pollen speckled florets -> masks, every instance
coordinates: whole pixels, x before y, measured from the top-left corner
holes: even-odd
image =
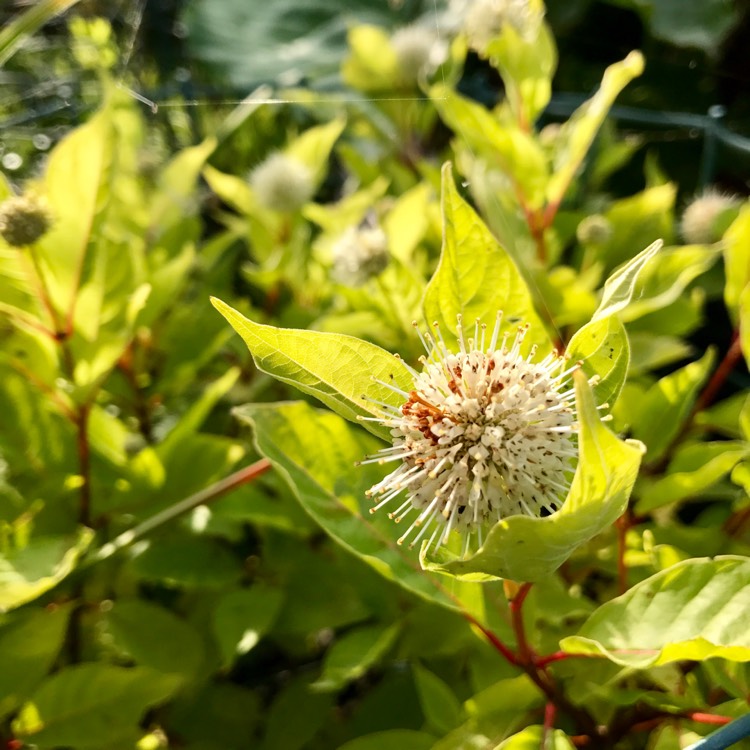
[[[528,326],[520,326],[509,347],[507,332],[498,343],[502,317],[499,313],[490,340],[486,345],[486,326],[475,323],[473,338],[464,338],[460,317],[458,327],[459,352],[453,353],[448,349],[436,325],[436,336],[422,336],[428,357],[422,357],[423,372],[411,371],[415,381],[411,392],[398,391],[405,399],[400,408],[382,405],[383,415],[378,421],[391,428],[393,446],[366,460],[370,462],[400,461],[396,469],[367,492],[376,501],[371,513],[393,502],[397,507],[389,514],[396,522],[411,521],[399,543],[411,538],[411,547],[426,537],[435,550],[445,543],[453,530],[464,536],[462,556],[482,545],[485,532],[504,517],[521,514],[536,517],[556,511],[565,499],[573,471],[572,460],[577,457],[577,427],[574,390],[570,382],[571,373],[580,367],[554,352],[535,363],[536,346],[525,357],[520,350]]]

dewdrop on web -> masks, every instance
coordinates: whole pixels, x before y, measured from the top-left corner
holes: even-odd
[[[30,193],[26,195],[11,197],[0,203],[0,236],[12,247],[20,248],[33,244],[49,231],[52,223],[51,214],[46,202],[42,198]]]
[[[282,153],[273,153],[250,173],[250,184],[256,194],[259,201],[264,207],[275,211],[288,213],[296,211],[312,198],[314,191],[314,184],[312,172],[306,165]]]
[[[572,374],[583,365],[553,351],[536,362],[536,345],[524,357],[521,345],[530,326],[520,325],[513,336],[507,332],[500,337],[502,315],[499,311],[491,335],[480,321],[473,323],[473,335],[466,337],[460,315],[457,324],[458,352],[448,349],[437,323],[433,333],[417,331],[427,354],[421,357],[422,372],[407,366],[413,378],[413,387],[408,393],[384,381],[376,381],[399,394],[404,400],[399,408],[377,401],[382,416],[362,419],[377,422],[391,429],[393,444],[360,463],[398,462],[398,467],[366,493],[374,502],[371,513],[389,507],[389,517],[408,526],[397,543],[409,542],[410,548],[426,539],[427,549],[438,550],[454,532],[462,537],[462,558],[482,547],[488,529],[510,515],[540,517],[558,511],[567,496],[578,455],[578,424]]]

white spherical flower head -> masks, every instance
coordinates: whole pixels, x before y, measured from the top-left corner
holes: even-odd
[[[509,347],[507,332],[498,343],[502,317],[499,312],[490,340],[486,345],[486,326],[475,323],[473,338],[464,339],[460,317],[458,328],[459,352],[449,351],[436,324],[436,336],[420,335],[427,351],[422,372],[413,371],[414,385],[410,392],[399,391],[405,402],[398,408],[379,403],[384,413],[377,421],[391,428],[394,444],[362,463],[398,461],[400,466],[367,492],[375,501],[371,513],[391,504],[396,506],[389,515],[398,523],[408,519],[409,525],[398,544],[410,539],[410,547],[428,537],[428,547],[440,548],[454,531],[464,537],[462,556],[482,545],[486,530],[506,517],[519,514],[537,517],[557,511],[566,497],[573,471],[572,461],[578,456],[575,393],[569,378],[580,362],[568,367],[568,359],[553,352],[535,363],[536,346],[525,357],[520,350],[528,326],[520,326]]]
[[[723,194],[715,190],[709,189],[690,203],[684,211],[680,225],[681,233],[685,241],[694,244],[711,244],[719,241],[730,223],[733,210],[740,204],[736,196]]]
[[[389,262],[389,255],[386,235],[379,225],[372,225],[368,221],[357,227],[351,227],[345,231],[333,247],[333,275],[342,284],[353,287],[358,287],[385,270]]]
[[[250,184],[255,191],[260,202],[263,206],[272,210],[282,212],[292,212],[298,210],[312,197],[314,190],[313,175],[308,167],[295,159],[281,153],[274,153],[253,170],[250,176]]]
[[[429,74],[441,62],[440,57],[439,42],[433,29],[415,25],[410,25],[398,29],[391,38],[391,43],[396,55],[399,73],[403,84],[411,86],[416,85],[421,74]]]

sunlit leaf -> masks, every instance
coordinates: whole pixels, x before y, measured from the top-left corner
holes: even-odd
[[[622,61],[609,66],[605,72],[599,89],[595,95],[578,109],[567,122],[562,125],[554,165],[554,170],[547,186],[546,197],[550,204],[557,205],[561,202],[570,183],[581,164],[615,99],[627,84],[642,73],[644,66],[643,56],[638,52],[633,51]]]
[[[221,301],[214,298],[212,303],[242,337],[250,350],[259,369],[314,396],[342,416],[354,422],[358,416],[379,415],[379,408],[368,399],[379,400],[397,406],[404,402],[406,398],[374,380],[386,382],[402,390],[410,389],[411,375],[400,360],[377,346],[355,338],[339,334],[279,328],[255,323]],[[389,430],[373,422],[364,422],[372,433],[389,440]]]
[[[549,734],[549,741],[542,746],[543,730],[542,726],[530,726],[519,733],[497,745],[493,750],[537,750],[541,747],[551,750],[574,750],[575,746],[572,742],[562,730],[552,729]]]
[[[535,312],[529,290],[514,261],[496,241],[482,220],[457,192],[452,176],[450,164],[445,164],[442,171],[442,204],[444,231],[443,246],[439,265],[428,285],[423,301],[425,320],[429,325],[437,321],[446,340],[455,340],[456,316],[461,313],[466,330],[473,330],[475,320],[479,318],[491,331],[498,310],[504,312],[503,329],[513,332],[520,322],[531,324],[526,341],[548,348],[550,344],[543,324]]]
[[[690,559],[656,574],[636,585],[624,595],[602,605],[586,622],[577,635],[563,639],[561,645],[566,652],[603,656],[619,664],[641,668],[681,660],[699,660],[715,657],[739,661],[750,661],[750,609],[747,605],[750,600],[750,560],[740,557],[726,556],[713,559]]]

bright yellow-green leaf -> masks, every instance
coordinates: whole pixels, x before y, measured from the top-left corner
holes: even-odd
[[[726,232],[723,239],[726,283],[724,293],[725,301],[731,315],[736,315],[742,293],[750,282],[750,202],[745,202],[738,216]]]
[[[350,29],[347,38],[351,53],[342,65],[342,77],[347,84],[355,89],[365,92],[379,91],[392,89],[398,77],[398,60],[387,33],[381,27],[370,25],[359,25]]]
[[[284,153],[308,167],[313,175],[314,185],[319,186],[326,174],[330,154],[336,141],[344,130],[345,120],[338,118],[328,123],[308,129],[295,139],[284,149]]]
[[[736,556],[724,556],[713,559],[702,558],[687,560],[656,574],[636,585],[625,594],[603,605],[590,616],[577,635],[563,639],[561,646],[566,652],[603,656],[619,664],[641,668],[683,660],[700,660],[717,657],[735,661],[750,661],[750,559]]]
[[[632,259],[616,270],[605,282],[601,302],[592,319],[597,320],[605,318],[621,311],[630,304],[638,277],[644,268],[663,246],[663,242],[658,239]]]
[[[562,127],[558,142],[558,149],[554,163],[554,169],[546,190],[547,199],[550,204],[557,205],[561,202],[572,180],[581,164],[615,99],[627,84],[642,73],[644,66],[644,60],[640,52],[633,51],[624,60],[608,67],[604,74],[600,88],[594,96],[580,107]]]
[[[582,360],[584,372],[589,376],[598,375],[600,379],[594,387],[597,404],[614,403],[619,395],[627,376],[630,357],[630,351],[627,332],[617,316],[610,316],[600,319],[591,321],[576,332],[569,343],[566,352],[573,361]]]
[[[685,291],[689,284],[712,267],[720,254],[720,248],[713,246],[692,245],[667,248],[658,253],[643,271],[635,287],[634,297],[622,312],[622,319],[627,322],[634,320],[648,313],[660,310],[677,300]]]
[[[412,378],[402,361],[375,345],[347,335],[292,329],[282,329],[255,323],[218,299],[212,298],[212,303],[242,337],[250,350],[259,369],[314,396],[345,418],[354,421],[359,417],[372,417],[380,414],[379,407],[369,399],[376,399],[399,407],[408,397],[374,380],[375,378],[405,392],[411,388]],[[386,440],[390,438],[389,428],[368,421],[363,424],[372,432]]]
[[[538,750],[543,747],[547,750],[575,750],[575,746],[562,730],[553,729],[550,733],[548,742],[542,745],[544,729],[540,726],[530,726],[496,746],[493,750]]]
[[[526,339],[527,347],[536,342],[544,349],[550,349],[550,342],[543,324],[535,312],[530,292],[514,261],[497,242],[481,219],[459,194],[452,178],[450,164],[445,163],[442,172],[443,245],[439,264],[427,287],[423,301],[425,321],[429,324],[437,321],[446,340],[455,341],[457,314],[463,315],[463,324],[467,329],[472,328],[477,318],[491,330],[498,310],[504,313],[503,330],[513,332],[519,324],[527,323],[531,326]]]
[[[715,359],[714,350],[708,350],[701,359],[686,366],[660,379],[646,393],[641,408],[641,414],[645,417],[633,425],[633,435],[647,446],[647,459],[651,461],[658,459],[668,447],[689,414],[701,387],[707,378]]]
[[[511,122],[500,122],[495,115],[480,104],[463,97],[441,84],[431,88],[430,93],[437,110],[445,121],[476,155],[486,160],[488,164],[501,168],[520,189],[530,208],[539,208],[542,204],[548,177],[548,168],[546,158],[541,146],[530,134],[520,129],[518,125]]]
[[[440,550],[434,560],[421,557],[424,568],[471,580],[492,577],[511,579],[517,581],[537,581],[543,579],[560,566],[575,549],[612,525],[625,509],[639,468],[643,447],[638,443],[621,441],[602,424],[587,379],[578,371],[575,377],[580,428],[579,439],[579,463],[567,498],[559,511],[547,517],[511,516],[492,527],[482,548],[475,554],[465,559],[451,559],[449,553]]]
[[[636,506],[636,513],[641,514],[649,512],[657,508],[691,497],[699,497],[702,492],[713,485],[730,472],[738,462],[747,457],[750,452],[750,447],[740,441],[726,441],[722,442],[703,442],[687,446],[678,452],[664,475],[655,479],[645,478],[640,486],[638,502]]]

